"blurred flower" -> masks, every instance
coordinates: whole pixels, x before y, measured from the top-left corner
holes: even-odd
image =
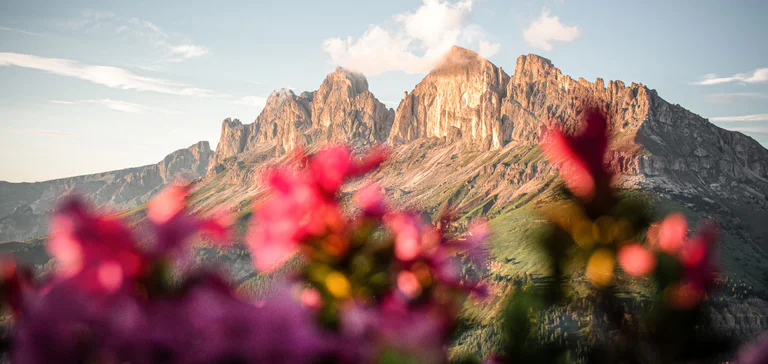
[[[658,240],[659,248],[668,254],[673,255],[678,252],[686,237],[687,233],[687,222],[685,216],[681,213],[672,213],[665,218],[661,224],[658,231]]]
[[[421,253],[421,224],[418,217],[409,214],[401,213],[392,213],[384,217],[388,228],[395,234],[395,256],[402,261],[411,261],[417,258]]]
[[[591,283],[596,287],[601,288],[605,287],[611,283],[613,279],[613,273],[616,261],[612,252],[607,249],[599,249],[590,256],[588,261],[586,270],[587,276]]]
[[[399,272],[397,276],[397,286],[399,290],[409,298],[413,299],[417,297],[421,294],[422,288],[416,275],[409,271],[405,270]]]
[[[573,194],[588,202],[592,200],[598,193],[606,194],[612,177],[612,172],[605,167],[604,160],[608,144],[608,138],[607,134],[608,122],[604,114],[597,109],[589,108],[583,112],[582,117],[586,125],[581,134],[574,136],[567,136],[557,129],[551,129],[545,134],[542,149],[550,162],[559,166],[559,171],[567,186]]]
[[[376,217],[382,217],[386,211],[386,208],[384,204],[384,197],[382,193],[382,189],[379,185],[374,183],[366,186],[357,191],[354,198],[355,204],[362,208],[365,215]]]
[[[330,244],[324,247],[330,253],[338,255],[345,251],[347,242],[341,237],[347,226],[346,220],[338,206],[337,195],[343,183],[348,179],[368,172],[380,164],[386,154],[382,152],[376,152],[359,159],[354,158],[347,147],[337,146],[322,150],[314,155],[308,157],[307,168],[299,170],[285,168],[271,171],[264,177],[275,196],[256,209],[247,238],[248,245],[252,253],[255,268],[262,272],[272,272],[286,262],[298,249],[301,244],[315,238],[334,235],[325,240]],[[375,191],[366,190],[358,201],[366,208],[377,209]]]
[[[201,218],[192,214],[187,206],[190,195],[190,186],[176,183],[166,188],[148,203],[148,217],[155,225],[157,232],[157,239],[154,254],[163,255],[174,253],[179,253],[181,249],[187,247],[187,239],[199,233],[206,233],[218,244],[229,244],[229,232],[235,221],[233,214],[223,210],[216,210],[209,218]]]
[[[304,306],[314,310],[319,309],[322,305],[322,298],[320,294],[316,289],[310,287],[304,289],[301,294],[301,301]]]
[[[134,279],[140,275],[148,259],[136,246],[131,233],[122,222],[114,218],[104,216],[91,212],[79,199],[71,199],[62,206],[55,216],[51,225],[52,234],[47,244],[48,251],[58,262],[58,275],[64,279],[74,277],[79,281],[82,287],[112,292],[120,288],[125,281]]]
[[[738,355],[735,361],[738,364],[761,364],[768,363],[768,333],[763,333],[753,342],[747,345],[739,351]]]
[[[189,192],[189,187],[186,185],[174,184],[157,194],[148,204],[148,210],[147,215],[150,221],[158,225],[162,225],[167,223],[174,218],[183,212],[185,207]]]
[[[636,277],[647,276],[656,268],[656,256],[637,242],[622,246],[619,250],[617,256],[620,267],[628,274]]]

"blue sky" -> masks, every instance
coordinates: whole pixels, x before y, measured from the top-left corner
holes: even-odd
[[[269,92],[285,86],[299,91],[316,89],[326,75],[339,64],[366,72],[373,93],[394,108],[406,90],[411,90],[446,47],[454,43],[471,48],[511,72],[519,55],[533,52],[548,58],[567,75],[593,80],[598,77],[646,84],[671,103],[678,103],[724,127],[745,132],[768,146],[768,21],[768,2],[762,1],[613,1],[472,0],[302,1],[280,2],[248,1],[0,1],[0,180],[36,181],[155,163],[172,151],[205,139],[216,145],[222,119],[233,116],[249,123],[258,115]]]

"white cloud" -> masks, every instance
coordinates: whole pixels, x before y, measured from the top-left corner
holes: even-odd
[[[768,121],[768,114],[754,114],[750,115],[732,116],[717,117],[713,117],[709,119],[710,121],[725,122],[749,122]]]
[[[498,52],[500,48],[500,44],[496,43],[493,43],[483,40],[479,42],[479,50],[478,52],[480,56],[486,58],[490,57],[494,55]]]
[[[112,88],[142,91],[150,91],[168,94],[187,96],[209,97],[216,96],[212,91],[193,87],[158,78],[139,76],[127,70],[117,67],[83,64],[73,60],[42,57],[27,54],[9,53],[0,53],[0,66],[14,66],[42,70],[59,75],[81,79]]]
[[[83,102],[94,104],[102,105],[111,109],[123,112],[130,113],[143,113],[149,109],[145,106],[138,104],[123,101],[107,99],[101,99],[99,100],[84,100]]]
[[[768,93],[750,92],[738,92],[734,93],[719,93],[711,94],[706,96],[706,100],[711,102],[726,103],[731,103],[738,99],[768,99]]]
[[[454,2],[442,0],[423,0],[423,4],[413,12],[398,14],[393,17],[395,24],[394,29],[389,30],[379,25],[371,25],[360,37],[336,38],[326,39],[323,43],[323,50],[329,54],[333,63],[360,72],[370,75],[391,71],[403,71],[409,73],[424,73],[430,71],[453,45],[459,45],[478,48],[484,57],[489,57],[498,52],[500,45],[489,41],[480,26],[468,23],[472,12],[473,0]]]
[[[193,58],[200,57],[210,53],[209,48],[195,44],[187,37],[177,33],[168,33],[158,26],[151,22],[133,17],[127,17],[119,16],[109,12],[102,12],[87,10],[82,13],[81,17],[68,23],[69,27],[89,31],[94,31],[110,33],[120,37],[131,37],[146,42],[152,47],[163,51],[161,62],[179,62]]]
[[[728,128],[728,130],[740,132],[745,133],[768,133],[768,127],[735,127],[733,128]]]
[[[6,131],[11,134],[26,135],[38,136],[55,137],[73,137],[78,138],[82,137],[79,134],[50,129],[12,129]]]
[[[526,43],[532,47],[550,51],[553,48],[551,42],[555,41],[570,42],[579,37],[581,33],[577,26],[566,26],[561,23],[559,17],[555,16],[550,16],[550,10],[543,7],[541,16],[533,21],[528,28],[523,31],[523,38]]]
[[[141,114],[150,111],[159,112],[167,114],[180,114],[180,112],[155,107],[151,107],[139,104],[119,100],[105,99],[93,99],[91,100],[63,101],[59,100],[52,100],[51,103],[68,105],[85,104],[89,104],[100,105],[120,112]]]
[[[36,36],[45,36],[42,34],[28,31],[20,29],[14,28],[4,27],[0,27],[0,31],[13,32],[27,35]]]
[[[182,61],[188,59],[202,56],[210,52],[206,47],[196,45],[184,44],[185,45],[174,46],[170,48],[171,53],[177,56],[173,59],[177,61]]]
[[[696,85],[712,85],[735,82],[751,84],[764,83],[768,83],[768,68],[760,68],[750,73],[741,73],[728,77],[718,77],[716,74],[712,73],[704,75],[700,81],[692,82]]]
[[[266,97],[258,96],[245,96],[233,101],[231,103],[242,105],[258,107],[262,108],[265,106],[267,99]]]

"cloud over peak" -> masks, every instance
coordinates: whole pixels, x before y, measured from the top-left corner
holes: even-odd
[[[458,44],[477,49],[482,57],[490,57],[498,52],[500,45],[489,41],[485,33],[479,25],[469,24],[473,5],[473,0],[453,2],[441,0],[423,0],[422,5],[414,11],[395,15],[393,19],[396,25],[391,30],[379,25],[371,25],[360,37],[336,38],[326,39],[323,43],[323,50],[329,54],[333,63],[369,75],[374,75],[390,71],[403,71],[407,73],[428,73],[454,45]]]
[[[579,28],[576,26],[567,26],[561,23],[558,16],[551,16],[549,9],[543,7],[541,16],[533,21],[523,33],[523,38],[526,43],[532,47],[544,50],[550,50],[554,47],[550,44],[554,41],[567,42],[571,42],[581,35]]]

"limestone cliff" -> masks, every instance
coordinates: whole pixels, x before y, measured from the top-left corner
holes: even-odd
[[[363,75],[340,67],[327,76],[316,92],[304,92],[298,95],[288,89],[278,89],[269,96],[262,112],[252,124],[243,125],[239,120],[226,119],[223,123],[219,144],[217,148],[214,167],[221,164],[225,159],[244,152],[263,149],[264,145],[273,145],[277,154],[283,154],[296,148],[326,143],[350,143],[357,146],[368,146],[386,141],[394,118],[394,111],[387,108],[368,90],[368,82]]]
[[[498,149],[508,142],[509,126],[501,117],[502,100],[506,97],[506,85],[510,77],[504,71],[471,51],[454,46],[440,64],[421,81],[412,92],[406,93],[402,102],[398,107],[389,140],[390,144],[400,144],[418,139],[431,137],[444,138],[449,141],[469,141],[487,148]]]

